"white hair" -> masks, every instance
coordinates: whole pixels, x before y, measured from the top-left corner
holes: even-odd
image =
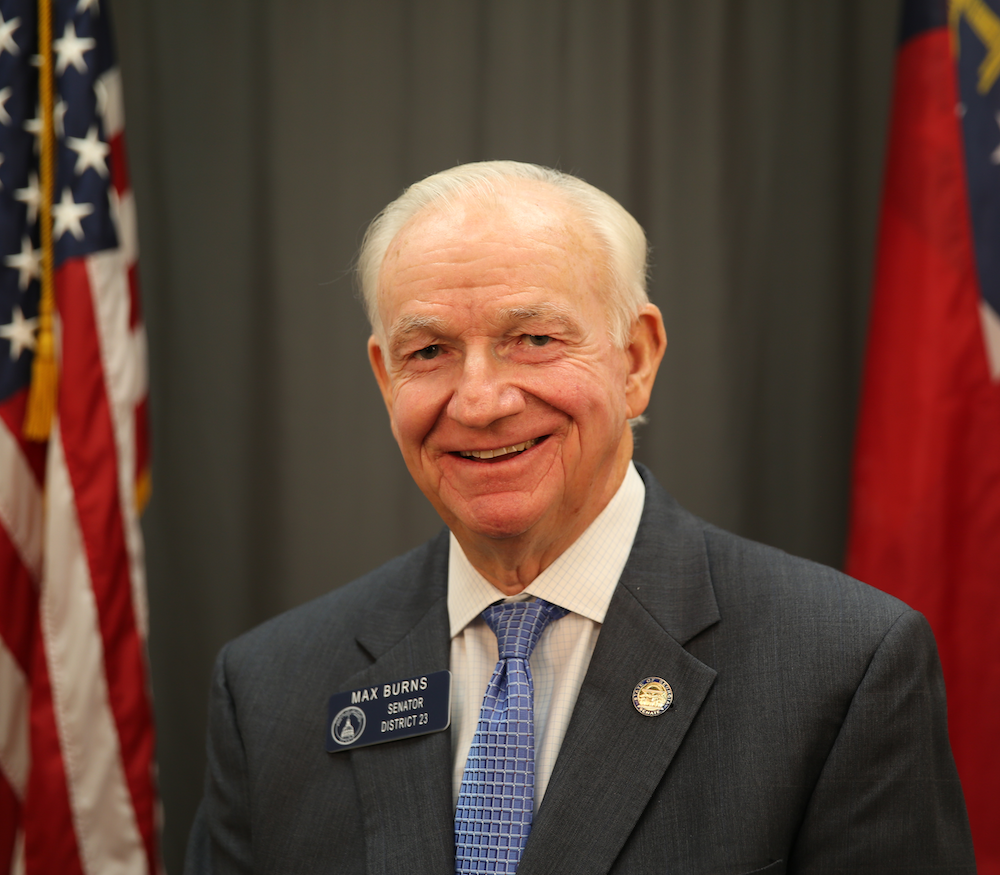
[[[550,185],[570,207],[576,210],[603,246],[610,283],[607,291],[610,331],[613,339],[623,348],[628,345],[633,324],[640,310],[648,301],[646,285],[647,269],[647,241],[642,227],[616,200],[583,180],[565,173],[537,165],[511,161],[490,161],[460,165],[428,177],[410,186],[373,220],[366,233],[358,256],[357,269],[364,305],[374,334],[382,338],[383,329],[378,308],[378,286],[381,267],[390,245],[407,223],[426,208],[468,197],[489,203],[500,195],[513,193],[518,181],[527,180]]]

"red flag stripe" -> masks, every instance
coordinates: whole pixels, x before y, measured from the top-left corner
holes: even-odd
[[[135,428],[135,445],[136,453],[134,477],[137,488],[142,488],[143,482],[150,477],[151,463],[148,402],[145,398],[136,406],[134,414]],[[137,509],[141,513],[143,508],[140,504]]]
[[[109,681],[112,660],[122,655],[112,639],[106,642],[102,631],[107,621],[98,614],[101,608],[80,526],[60,430],[50,436],[50,459],[47,490],[50,501],[46,522],[46,559],[39,612],[52,690],[52,701],[69,789],[69,796],[84,868],[89,873],[101,873],[116,861],[128,872],[145,873],[146,863],[123,763],[124,745],[118,734],[116,716],[128,702],[129,691],[122,691],[125,701],[116,701],[117,692]]]
[[[0,642],[8,650],[22,673],[26,675],[30,669],[31,649],[31,635],[37,607],[38,594],[30,574],[10,537],[5,526],[0,525],[0,580],[4,581],[3,598],[3,609],[0,613]],[[0,689],[4,690],[3,702],[7,701],[6,688],[0,683]],[[0,711],[0,725],[4,719],[4,706]],[[5,736],[0,731],[0,747]]]
[[[19,450],[19,466],[22,458],[33,473],[39,487],[44,481],[46,458],[46,449],[43,443],[24,440],[22,427],[27,401],[27,390],[21,390],[0,404],[0,422],[6,428],[0,428]],[[4,464],[6,458],[14,459],[14,454],[0,458],[0,464]]]
[[[42,561],[43,517],[42,493],[30,464],[22,452],[18,441],[5,425],[0,427],[0,468],[5,474],[0,480],[0,526],[5,529],[21,561],[36,580],[40,578]]]
[[[57,274],[57,304],[61,320],[63,373],[59,401],[59,435],[79,526],[79,533],[87,559],[89,581],[79,581],[81,588],[93,594],[107,686],[105,702],[110,704],[120,748],[121,762],[150,872],[156,869],[153,800],[155,792],[150,766],[152,751],[152,715],[145,678],[145,657],[133,603],[134,584],[122,505],[117,436],[102,363],[101,332],[86,266],[82,262],[68,261]],[[67,541],[60,537],[47,543],[47,563],[56,560]],[[102,843],[113,839],[97,829],[85,837]],[[128,845],[130,838],[122,833],[115,838],[120,849]],[[81,707],[80,716],[89,719],[91,705]],[[85,727],[77,726],[73,735],[86,733]],[[86,812],[98,818],[102,812]],[[48,641],[50,655],[55,643]]]
[[[24,797],[30,765],[28,713],[29,701],[29,687],[26,673],[4,642],[0,642],[0,689],[4,690],[5,707],[0,713],[0,773],[20,800]]]
[[[23,862],[15,857],[15,852],[21,839],[19,825],[22,807],[20,798],[14,791],[0,771],[0,872],[14,872],[19,871],[15,866],[23,866]]]
[[[26,875],[44,875],[55,872],[65,875],[86,875],[82,865],[75,824],[68,794],[68,783],[56,720],[49,673],[39,616],[33,634],[31,677],[30,735],[31,768],[23,804],[24,861]]]
[[[145,641],[148,626],[143,548],[136,497],[138,455],[147,448],[138,443],[136,409],[144,406],[147,392],[145,332],[141,325],[133,329],[130,324],[131,307],[128,292],[129,274],[125,253],[119,250],[95,255],[86,260],[86,270],[93,296],[94,317],[104,368],[104,384],[113,431],[118,477],[120,517],[127,545],[126,557],[129,561],[134,618],[141,639]],[[128,217],[132,198],[123,198],[122,225],[130,224]],[[115,355],[109,355],[106,350],[115,350]]]
[[[108,142],[110,149],[111,182],[115,190],[120,193],[130,190],[130,183],[126,158],[124,138],[119,132],[116,136],[110,136]]]

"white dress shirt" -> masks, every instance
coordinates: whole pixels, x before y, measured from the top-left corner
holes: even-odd
[[[457,805],[467,757],[476,731],[484,695],[499,656],[496,636],[479,614],[497,601],[514,601],[537,597],[565,608],[571,612],[545,629],[529,661],[533,679],[535,734],[535,808],[536,812],[550,777],[615,588],[629,556],[644,506],[645,486],[631,463],[622,484],[607,506],[576,541],[518,595],[507,599],[471,565],[454,535],[450,537],[448,601],[451,636],[450,666],[453,676],[452,720],[454,801]]]

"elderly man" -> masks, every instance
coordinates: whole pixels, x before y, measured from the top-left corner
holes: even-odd
[[[212,694],[206,790],[189,846],[188,871],[388,873],[854,873],[975,871],[964,807],[947,740],[944,690],[931,633],[922,617],[901,603],[838,573],[720,531],[684,512],[632,458],[631,420],[643,415],[666,343],[661,314],[645,297],[646,243],[638,223],[613,199],[574,177],[526,164],[490,162],[457,167],[416,183],[373,222],[358,268],[372,329],[368,355],[408,470],[448,527],[438,538],[341,589],[267,623],[227,646],[218,658]]]

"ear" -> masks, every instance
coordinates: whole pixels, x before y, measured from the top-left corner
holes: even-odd
[[[369,359],[375,377],[391,420],[392,416],[392,407],[391,384],[385,359],[385,353],[378,338],[374,334],[369,338],[367,346]]]
[[[640,312],[633,326],[630,344],[626,350],[629,366],[626,383],[626,400],[630,419],[642,414],[648,405],[657,372],[667,345],[667,339],[662,315],[658,307],[648,303]]]

